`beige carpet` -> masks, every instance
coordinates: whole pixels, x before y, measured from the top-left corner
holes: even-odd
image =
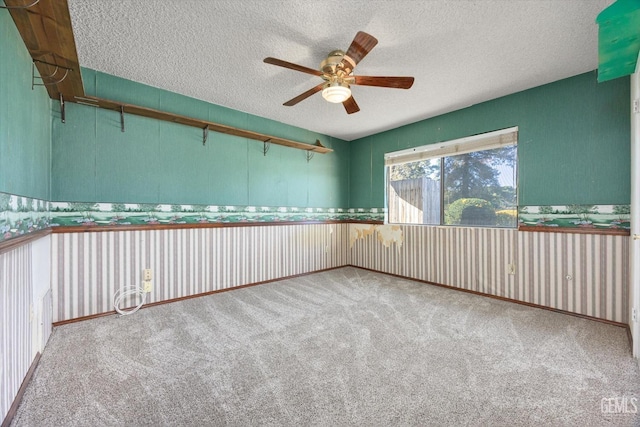
[[[453,426],[522,425],[639,425],[636,414],[620,413],[625,398],[627,412],[640,394],[640,375],[636,362],[631,358],[626,332],[623,328],[405,280],[350,267],[145,309],[129,317],[106,317],[56,328],[24,397],[13,426],[177,425],[182,426],[227,425],[321,425],[449,425]]]

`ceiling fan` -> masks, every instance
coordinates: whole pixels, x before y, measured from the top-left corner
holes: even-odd
[[[264,62],[270,64],[321,77],[324,82],[284,103],[285,106],[292,106],[316,93],[321,91],[325,100],[334,103],[342,103],[347,113],[350,114],[361,111],[351,93],[350,85],[357,85],[409,89],[414,81],[414,77],[391,77],[354,75],[353,71],[357,64],[375,47],[378,42],[376,38],[363,31],[359,31],[346,52],[339,50],[335,50],[329,53],[326,59],[321,62],[319,70],[313,69],[271,57],[264,58]]]

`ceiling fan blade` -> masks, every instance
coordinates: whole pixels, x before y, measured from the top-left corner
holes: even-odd
[[[414,81],[414,77],[394,77],[372,76],[354,76],[354,82],[351,84],[370,86],[384,87],[395,88],[408,89],[413,86]]]
[[[354,65],[356,65],[375,47],[378,42],[376,38],[362,31],[359,31],[352,42],[345,55],[351,58],[355,63]]]
[[[322,72],[306,67],[285,61],[270,57],[264,58],[264,62],[270,64],[290,69],[301,72],[318,76],[322,76]]]
[[[317,86],[303,93],[284,103],[283,105],[288,106],[292,106],[307,98],[323,89],[324,83],[322,83]]]
[[[348,114],[352,114],[357,112],[361,110],[360,109],[353,96],[352,96],[347,99],[347,100],[343,102],[345,109]]]

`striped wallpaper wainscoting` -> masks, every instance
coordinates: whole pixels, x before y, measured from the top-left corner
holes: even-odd
[[[346,265],[346,251],[348,224],[288,224],[284,225],[123,231],[72,233],[53,233],[52,238],[52,273],[53,321],[56,322],[113,311],[113,294],[122,286],[141,285],[143,269],[150,268],[153,272],[153,289],[146,302],[156,302],[218,290]]]
[[[628,323],[629,236],[536,232],[520,232],[514,229],[492,229],[480,228],[373,225],[350,224],[350,263],[356,266],[498,296],[622,323]],[[397,228],[393,242],[385,241],[386,229]]]
[[[144,268],[153,269],[153,291],[149,294],[147,302],[156,302],[346,265],[351,265],[535,304],[622,323],[628,323],[628,236],[518,231],[514,229],[502,229],[354,224],[287,225],[131,231],[120,231],[53,234],[52,239],[52,273],[53,321],[57,322],[112,311],[113,295],[121,286],[140,285]]]
[[[32,296],[31,263],[31,246],[27,244],[0,255],[0,354],[1,358],[0,375],[0,418],[4,419],[9,410],[28,371],[33,360],[32,337],[32,327],[30,315]]]
[[[518,272],[518,299],[589,316],[624,323],[629,323],[629,304],[628,295],[630,281],[629,270],[629,236],[620,236],[596,234],[577,234],[534,232],[520,232],[518,240],[519,265],[523,266]]]

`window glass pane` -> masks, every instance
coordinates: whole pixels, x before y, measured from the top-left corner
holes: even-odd
[[[516,209],[517,205],[516,190],[516,145],[493,149],[480,151],[454,156],[444,157],[444,225],[467,225],[497,227],[516,227],[517,223]]]
[[[387,222],[394,223],[494,227],[517,228],[517,145],[518,131],[517,126],[449,141],[385,153],[385,168],[387,183]]]
[[[389,223],[440,224],[440,205],[441,197],[440,176],[441,162],[439,158],[389,166],[387,170],[388,178],[388,191],[387,195]]]

